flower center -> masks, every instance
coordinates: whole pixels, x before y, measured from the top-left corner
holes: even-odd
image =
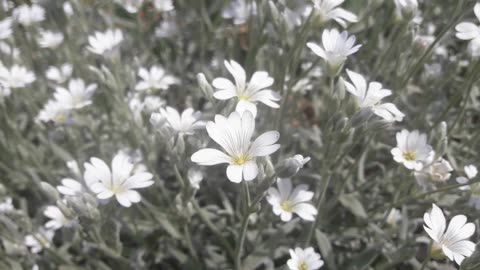
[[[233,163],[237,165],[242,165],[246,163],[249,159],[247,155],[243,154],[244,155],[235,156],[231,159],[233,159]]]
[[[54,118],[55,122],[57,122],[61,123],[65,122],[66,119],[66,115],[63,113],[59,113],[55,115]]]
[[[113,185],[110,189],[112,193],[117,194],[122,193],[126,191],[125,187],[122,185],[120,185],[116,184],[118,185]]]
[[[286,200],[286,201],[281,202],[280,206],[284,211],[291,212],[293,207],[292,208],[292,203],[290,201]],[[304,268],[300,268],[298,269],[302,269]]]
[[[298,270],[308,270],[308,267],[306,263],[305,262],[301,262],[298,266]]]
[[[416,159],[416,155],[415,151],[409,150],[405,151],[404,150],[403,155],[404,159],[408,161],[412,161]]]

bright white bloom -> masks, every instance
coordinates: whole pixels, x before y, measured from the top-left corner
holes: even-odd
[[[73,66],[71,64],[65,63],[67,64],[64,64],[59,68],[52,66],[49,67],[46,72],[46,77],[50,80],[54,81],[59,84],[61,84],[68,80],[72,74],[73,70]]]
[[[69,178],[65,178],[61,180],[61,185],[60,185],[56,187],[59,192],[63,195],[70,196],[75,196],[79,194],[83,193],[83,187],[81,183],[73,179]]]
[[[14,210],[14,205],[13,207],[12,199],[11,197],[7,197],[3,202],[0,202],[0,213],[4,213],[9,212]]]
[[[275,215],[279,215],[282,221],[287,222],[291,220],[293,213],[297,214],[301,218],[308,221],[314,221],[317,214],[317,210],[313,205],[309,203],[315,194],[308,190],[308,186],[303,184],[299,185],[293,189],[290,178],[280,179],[277,180],[277,185],[278,189],[271,187],[268,190],[267,200],[272,206]]]
[[[6,39],[10,37],[11,36],[13,32],[11,27],[12,25],[12,19],[10,18],[6,18],[1,21],[0,22],[0,40]]]
[[[144,97],[143,105],[144,111],[148,113],[151,113],[155,111],[160,109],[164,104],[165,106],[165,100],[157,96],[149,96],[151,95]]]
[[[298,247],[293,250],[291,248],[289,251],[291,258],[287,261],[287,265],[290,270],[315,270],[320,268],[324,265],[324,261],[321,258],[320,254],[316,253],[312,247],[307,247],[309,248],[303,249]]]
[[[178,79],[175,77],[167,74],[163,68],[158,66],[152,66],[149,71],[145,68],[140,68],[138,72],[139,77],[142,79],[135,87],[135,90],[140,91],[159,89],[166,90],[170,87],[169,86],[178,82]]]
[[[453,171],[453,168],[449,162],[442,158],[434,162],[427,162],[428,166],[423,168],[422,170],[414,173],[416,179],[419,183],[423,184],[430,180],[437,182],[444,182],[450,179],[451,173],[449,173]]]
[[[13,17],[14,17],[16,21],[25,26],[29,26],[35,23],[42,22],[45,18],[45,12],[44,8],[39,5],[34,4],[30,6],[26,4],[24,4],[17,7],[13,10]]]
[[[393,208],[389,213],[385,222],[391,226],[395,226],[402,217],[401,212],[397,209]]]
[[[424,223],[425,221],[424,229],[435,242],[432,249],[436,251],[441,249],[446,256],[451,260],[456,262],[459,266],[465,258],[471,256],[475,249],[475,244],[467,239],[475,233],[475,227],[474,223],[467,223],[467,217],[463,215],[458,215],[452,218],[447,229],[445,216],[440,208],[434,204],[432,206],[432,211],[424,214]]]
[[[31,252],[34,253],[38,253],[44,249],[45,248],[49,248],[54,235],[54,231],[52,230],[41,230],[33,235],[29,235],[25,236],[24,241],[25,245],[30,248]]]
[[[202,171],[197,169],[191,168],[188,171],[188,179],[190,183],[191,187],[192,187],[195,189],[199,189],[200,187],[199,185],[203,179],[204,176],[203,175]]]
[[[474,57],[480,57],[480,26],[474,24],[470,22],[463,22],[455,26],[456,32],[457,30],[456,37],[462,40],[470,40],[468,47],[469,53]],[[474,7],[474,12],[476,17],[480,22],[480,3],[477,3]]]
[[[256,13],[256,6],[255,2],[251,2],[247,0],[236,0],[232,2],[231,2],[229,6],[222,11],[222,17],[226,19],[233,19],[233,23],[236,25],[245,24],[248,20],[249,16]]]
[[[396,162],[401,163],[408,169],[418,171],[422,170],[426,162],[430,159],[433,154],[432,148],[427,142],[427,138],[426,134],[421,133],[417,130],[410,132],[407,130],[403,130],[396,134],[397,146],[391,150],[391,154]]]
[[[461,176],[456,178],[456,180],[457,182],[462,184],[466,183],[470,180],[477,176],[478,172],[478,171],[475,165],[471,164],[471,165],[464,166],[464,172],[466,176],[467,177]]]
[[[127,12],[132,13],[137,13],[138,11],[141,7],[144,1],[145,0],[115,0],[115,2],[122,6]]]
[[[53,230],[55,230],[59,229],[63,227],[68,227],[72,224],[72,220],[66,218],[59,208],[56,206],[47,206],[43,213],[45,216],[51,219],[45,224],[45,228]]]
[[[256,162],[256,157],[267,156],[275,152],[280,148],[280,144],[274,144],[278,141],[280,134],[276,131],[271,131],[261,134],[252,144],[251,140],[255,127],[255,120],[252,114],[247,110],[242,116],[236,112],[232,112],[228,118],[221,115],[215,115],[215,122],[211,121],[207,123],[206,128],[209,135],[212,139],[224,149],[225,153],[216,149],[210,148],[202,149],[196,152],[191,156],[191,160],[201,165],[207,166],[225,163],[229,164],[226,171],[228,179],[233,182],[238,183],[243,180],[248,181],[255,179],[258,173],[258,166]]]
[[[64,2],[63,5],[63,9],[66,16],[69,17],[73,15],[74,13],[73,8],[70,2]]]
[[[160,12],[165,12],[174,10],[174,6],[172,0],[153,0],[153,4],[155,9]]]
[[[32,83],[36,79],[34,73],[28,70],[22,66],[14,65],[9,71],[5,66],[0,66],[0,82],[4,87],[11,88],[19,88],[24,87],[28,84]]]
[[[471,193],[469,201],[469,204],[473,206],[477,209],[480,209],[480,184],[478,183],[474,183],[469,185],[461,186],[460,189],[463,190],[470,190]],[[456,181],[460,184],[466,184],[477,176],[478,172],[477,167],[472,164],[473,165],[468,165],[464,167],[464,170],[465,176],[460,176],[456,178]]]
[[[230,60],[232,61],[224,61],[225,66],[234,78],[235,84],[231,81],[225,78],[220,77],[213,80],[212,85],[219,90],[214,93],[214,98],[221,100],[225,100],[236,97],[238,98],[238,102],[236,106],[236,110],[239,114],[243,114],[244,111],[250,111],[253,115],[255,117],[257,113],[256,103],[260,102],[272,108],[277,108],[280,106],[275,102],[280,100],[280,95],[273,91],[265,88],[272,86],[274,82],[273,78],[269,76],[267,72],[263,71],[258,71],[253,74],[249,82],[247,84],[245,71],[236,61]]]
[[[49,100],[44,106],[42,110],[39,113],[37,117],[37,121],[48,122],[52,121],[53,122],[57,124],[62,124],[69,123],[71,119],[71,108],[68,107],[64,104],[56,100]]]
[[[380,103],[383,98],[391,95],[393,91],[383,88],[382,84],[378,82],[371,82],[367,85],[365,78],[360,74],[347,69],[347,73],[353,84],[349,82],[345,82],[346,90],[350,93],[355,96],[357,106],[361,108],[369,108],[377,115],[389,122],[398,121],[402,121],[405,115],[397,109],[397,107],[392,103]]]
[[[327,29],[322,32],[322,47],[312,42],[308,42],[307,45],[315,54],[322,58],[327,62],[327,66],[328,72],[330,76],[336,76],[342,67],[348,56],[355,53],[359,50],[362,45],[354,45],[357,38],[353,35],[349,37],[347,32],[345,30],[341,33],[335,29],[329,30]]]
[[[123,41],[123,33],[118,29],[110,29],[103,33],[101,32],[95,32],[95,34],[88,37],[89,45],[87,48],[90,52],[97,54],[102,55],[111,51],[112,50]]]
[[[73,79],[69,81],[68,90],[62,87],[57,87],[54,96],[57,101],[61,103],[67,108],[75,109],[79,109],[89,105],[92,103],[91,98],[93,94],[97,87],[97,84],[90,84],[87,87],[82,79]]]
[[[193,135],[195,130],[204,128],[205,122],[198,120],[201,116],[201,111],[195,111],[191,108],[188,108],[183,111],[181,115],[177,110],[171,107],[166,107],[165,109],[161,108],[159,113],[155,113],[151,115],[150,121],[155,127],[159,127],[165,124],[169,128],[180,134]]]
[[[414,18],[418,8],[418,4],[417,0],[394,0],[395,5],[396,9],[396,14],[397,18],[402,19],[412,19]]]
[[[59,32],[46,31],[42,31],[41,33],[40,31],[40,38],[38,39],[38,43],[40,47],[45,48],[55,48],[57,47],[63,42],[64,38],[63,34]]]
[[[358,20],[356,15],[342,8],[337,7],[342,4],[345,0],[313,0],[313,10],[318,17],[319,24],[323,24],[333,19],[344,28],[348,27],[347,26],[347,22],[357,22]],[[305,11],[305,14],[308,15],[312,12],[312,7],[308,7]]]
[[[84,177],[86,183],[90,190],[96,194],[98,199],[109,199],[114,195],[119,204],[125,207],[130,207],[133,203],[137,203],[141,201],[141,196],[135,189],[144,188],[150,186],[154,183],[152,174],[147,172],[136,173],[132,175],[132,171],[134,168],[134,164],[130,161],[129,157],[123,154],[116,154],[112,161],[111,170],[105,162],[100,159],[93,157],[90,159],[90,163],[84,163],[85,168]]]

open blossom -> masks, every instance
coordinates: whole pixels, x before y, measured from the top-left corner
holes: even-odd
[[[424,213],[424,223],[425,221],[424,229],[434,241],[432,251],[438,251],[442,250],[445,255],[452,261],[455,261],[459,266],[465,258],[471,256],[475,249],[475,244],[467,239],[475,233],[475,223],[467,223],[467,217],[463,215],[454,216],[450,222],[447,229],[445,216],[440,208],[433,203],[431,212]]]
[[[45,12],[44,8],[39,5],[34,4],[30,5],[24,4],[17,7],[13,10],[13,17],[14,17],[16,21],[25,26],[29,26],[35,23],[42,22],[45,18]]]
[[[143,4],[144,0],[114,0],[114,2],[115,2],[122,6],[127,12],[132,13],[137,13]]]
[[[65,178],[61,180],[61,185],[60,185],[56,187],[59,192],[63,195],[70,196],[74,196],[82,193],[83,191],[83,187],[81,183],[73,179],[69,178]]]
[[[466,183],[470,180],[476,177],[478,173],[478,170],[475,165],[466,165],[468,166],[464,166],[464,170],[465,176],[461,176],[456,178],[456,180],[457,182],[462,184]]]
[[[258,71],[253,74],[249,82],[247,84],[245,71],[236,61],[230,60],[232,61],[225,61],[224,63],[227,69],[234,78],[235,84],[231,81],[225,78],[220,77],[213,80],[212,84],[217,90],[214,94],[214,98],[221,100],[227,100],[235,97],[238,98],[238,102],[236,106],[236,111],[240,114],[248,110],[255,117],[257,113],[256,103],[260,102],[272,108],[277,108],[280,106],[275,102],[280,100],[280,95],[273,91],[265,88],[272,86],[274,82],[273,78],[269,76],[267,72],[263,71]]]
[[[334,20],[344,28],[348,27],[347,26],[347,22],[357,22],[358,20],[356,15],[342,8],[337,7],[342,4],[345,0],[313,0],[313,7],[314,8],[310,7],[305,10],[305,14],[308,15],[313,11],[318,17],[318,21],[321,25],[331,20]]]
[[[251,14],[255,14],[256,12],[256,6],[255,2],[251,2],[247,0],[235,0],[230,3],[230,5],[225,8],[222,12],[222,17],[226,19],[233,19],[233,23],[236,25],[245,24]]]
[[[71,118],[71,108],[60,102],[56,100],[49,100],[44,106],[37,116],[37,120],[43,122],[49,122],[51,121],[57,124],[65,124],[70,122]]]
[[[278,141],[280,134],[276,131],[265,132],[252,142],[251,141],[252,136],[255,129],[255,120],[253,116],[249,111],[245,111],[242,116],[236,112],[232,112],[228,118],[221,115],[215,115],[215,122],[208,122],[206,128],[210,137],[224,149],[225,153],[216,149],[210,148],[202,149],[196,152],[191,156],[191,160],[201,165],[209,166],[224,163],[229,163],[226,173],[229,180],[233,182],[238,183],[243,180],[248,181],[255,179],[258,173],[258,166],[256,162],[256,157],[267,156],[275,152],[280,148],[280,144],[274,144]]]
[[[10,18],[6,18],[0,21],[0,40],[6,39],[10,37],[12,35],[13,31],[11,27],[12,25],[12,19]]]
[[[180,134],[193,135],[195,130],[204,128],[205,122],[198,120],[201,116],[201,111],[195,111],[191,108],[185,109],[181,114],[175,109],[171,107],[166,107],[165,109],[161,108],[159,113],[152,113],[150,121],[155,127],[159,127],[164,125],[176,132]]]
[[[50,218],[50,220],[45,224],[45,228],[53,230],[56,230],[61,228],[65,226],[66,227],[70,226],[72,224],[72,220],[66,218],[59,208],[56,206],[47,206],[43,213],[46,217]]]
[[[79,109],[89,105],[92,103],[91,98],[93,94],[97,87],[97,84],[90,84],[87,87],[82,79],[73,79],[69,81],[68,90],[62,87],[57,87],[54,96],[57,101],[62,104],[67,108],[75,109]]]
[[[59,68],[52,66],[49,67],[46,72],[46,77],[50,80],[54,81],[59,84],[61,84],[68,80],[72,74],[73,70],[73,66],[71,64],[65,63],[67,64],[64,64]]]
[[[359,50],[362,45],[355,45],[356,38],[354,35],[348,36],[348,32],[344,31],[339,34],[339,30],[333,29],[329,30],[327,29],[322,32],[322,47],[312,42],[308,42],[307,45],[315,54],[324,59],[327,63],[328,74],[332,77],[336,76],[341,69],[348,56],[355,53]]]
[[[138,82],[136,86],[135,85],[135,90],[140,91],[150,90],[154,90],[158,89],[167,90],[169,86],[178,82],[178,79],[175,77],[167,74],[163,68],[159,66],[152,66],[149,71],[145,68],[140,68],[138,74],[142,81]]]
[[[63,34],[58,32],[58,33],[50,31],[43,31],[41,32],[40,33],[40,38],[38,39],[38,43],[40,47],[45,48],[55,48],[57,47],[63,42],[64,38]]]
[[[470,22],[460,22],[455,28],[457,32],[456,37],[462,40],[470,40],[468,47],[468,50],[471,55],[475,57],[480,57],[480,26]],[[476,3],[474,7],[474,12],[476,17],[480,22],[480,3]]]
[[[461,190],[468,190],[471,192],[469,200],[469,205],[473,206],[477,209],[480,209],[480,183],[471,183],[473,184],[465,185],[460,187]],[[460,176],[456,178],[456,181],[460,184],[467,184],[468,182],[476,177],[478,173],[476,166],[472,165],[468,165],[464,167],[464,172],[465,176]]]
[[[360,74],[354,72],[347,69],[347,73],[353,84],[349,82],[345,82],[346,90],[350,93],[355,96],[357,105],[361,108],[369,108],[377,115],[389,122],[398,121],[402,121],[405,115],[397,109],[397,107],[392,103],[380,103],[383,98],[391,95],[393,91],[383,88],[382,84],[378,82],[371,82],[367,85],[365,78]]]
[[[173,0],[153,0],[153,4],[155,9],[159,12],[165,12],[174,10]]]
[[[41,252],[44,248],[49,248],[54,235],[54,231],[52,230],[40,230],[39,232],[25,236],[24,241],[25,245],[30,248],[31,252],[33,253],[37,253]]]
[[[298,247],[293,250],[291,248],[289,251],[291,258],[287,261],[287,265],[290,270],[316,270],[320,268],[324,265],[324,262],[321,258],[320,254],[316,253],[312,247],[310,247],[303,249]]]
[[[33,72],[29,71],[23,66],[13,65],[10,70],[5,67],[0,65],[0,82],[4,87],[11,88],[19,88],[24,87],[29,84],[33,82],[36,78]]]
[[[96,32],[92,35],[88,37],[89,46],[87,48],[91,53],[102,55],[111,51],[112,50],[123,41],[123,33],[118,29],[110,29],[103,33],[101,32]]]
[[[291,220],[293,213],[297,214],[302,219],[310,221],[314,221],[317,214],[317,209],[308,202],[314,197],[314,193],[308,190],[308,186],[303,184],[298,186],[293,189],[292,184],[290,179],[286,178],[277,180],[277,187],[278,189],[271,187],[268,190],[267,200],[272,207],[275,214],[280,216],[281,220],[286,222]]]
[[[450,179],[451,173],[453,170],[453,168],[449,162],[442,158],[434,162],[427,162],[428,166],[423,168],[421,171],[416,171],[414,174],[417,181],[421,184],[425,184],[429,180],[436,182],[444,182]]]
[[[85,168],[84,176],[85,182],[89,189],[96,194],[98,199],[108,199],[114,196],[118,202],[120,204],[125,207],[130,207],[133,203],[137,203],[141,201],[141,195],[134,189],[145,188],[150,186],[154,183],[152,174],[147,172],[133,173],[134,165],[128,156],[120,153],[115,156],[112,161],[111,168],[102,160],[94,157],[84,164]]]
[[[396,134],[397,146],[390,151],[393,157],[396,162],[401,163],[408,169],[418,171],[422,170],[425,164],[423,163],[427,163],[433,154],[432,148],[427,142],[427,138],[426,134],[421,133],[417,130],[410,132],[407,130],[403,130]]]

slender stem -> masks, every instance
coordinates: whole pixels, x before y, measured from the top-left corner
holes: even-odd
[[[317,226],[319,221],[319,217],[320,207],[322,206],[326,193],[328,187],[331,179],[331,175],[329,172],[328,175],[323,186],[319,197],[316,205],[317,213],[315,220],[311,226],[309,230],[306,238],[304,243],[304,247],[309,245],[315,229]]]
[[[432,241],[430,241],[430,242],[427,249],[427,256],[423,262],[421,267],[420,270],[424,270],[424,269],[427,265],[430,260],[431,256]]]
[[[192,241],[188,224],[185,224],[184,227],[184,233],[187,243],[188,248],[192,256],[194,257],[195,261],[199,262],[199,258],[197,253],[192,242]]]
[[[245,207],[245,213],[242,220],[239,241],[237,241],[237,245],[235,251],[235,269],[240,270],[242,269],[241,264],[241,258],[245,239],[247,230],[248,228],[248,224],[249,218],[252,212],[250,210],[250,195],[248,187],[248,183],[245,181],[243,181],[244,195],[245,205],[248,207]]]

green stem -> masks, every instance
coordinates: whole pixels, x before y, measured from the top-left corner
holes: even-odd
[[[326,193],[327,190],[330,183],[331,178],[331,174],[329,172],[328,175],[323,186],[319,197],[316,205],[317,213],[315,220],[311,226],[309,230],[306,238],[304,244],[305,247],[309,245],[314,232],[318,224],[320,215],[320,209],[323,203]]]
[[[249,218],[252,212],[251,210],[250,212],[251,207],[250,202],[250,195],[248,187],[248,183],[244,180],[242,184],[243,184],[245,204],[246,205],[245,210],[246,210],[242,220],[239,241],[237,241],[236,249],[235,250],[235,268],[236,270],[240,270],[242,269],[241,264],[241,258],[244,244],[247,230],[248,228],[248,224]]]

